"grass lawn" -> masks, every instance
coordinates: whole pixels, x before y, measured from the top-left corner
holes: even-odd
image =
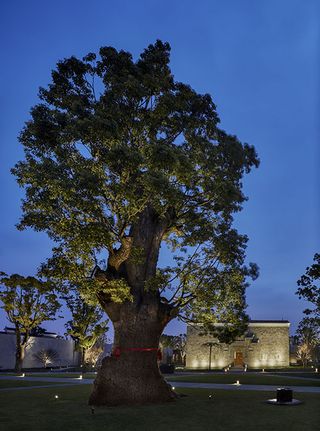
[[[185,376],[181,375],[169,375],[165,376],[168,381],[178,381],[204,383],[222,383],[231,384],[238,380],[243,384],[279,385],[306,386],[320,386],[319,374],[305,373],[299,373],[285,374],[277,373],[277,375],[271,375],[268,373],[230,373],[198,374],[194,373],[194,374]],[[74,379],[79,377],[81,373],[51,373],[26,373],[26,377],[63,378],[67,378]],[[83,373],[83,379],[94,379],[97,375],[93,373]],[[315,380],[304,380],[294,379],[295,376],[307,377]],[[38,384],[34,381],[34,385]]]
[[[182,392],[188,396],[171,403],[140,407],[102,408],[94,410],[96,414],[92,414],[86,402],[90,391],[90,386],[78,386],[76,387],[50,388],[31,390],[26,392],[22,391],[0,393],[0,429],[8,431],[19,431],[29,429],[33,431],[55,431],[59,429],[69,431],[151,431],[200,431],[204,430],[209,431],[276,431],[284,429],[292,431],[314,431],[319,430],[320,413],[318,408],[320,396],[316,394],[299,394],[298,398],[305,402],[297,407],[276,406],[268,405],[263,401],[274,397],[274,393],[266,392],[239,392],[218,390],[213,392],[213,400],[207,397],[213,391],[198,389],[183,389]],[[59,400],[54,399],[55,394],[59,394]]]
[[[304,372],[306,373],[300,372],[292,372],[294,373],[288,372],[284,373],[278,372],[275,374],[279,375],[290,376],[296,377],[294,376],[301,377],[302,377],[314,379],[320,379],[320,375],[319,373],[311,372]]]
[[[54,382],[41,382],[35,381],[37,382],[27,381],[22,380],[24,379],[18,380],[4,380],[0,379],[0,389],[16,387],[20,387],[37,386],[47,385],[54,384]],[[3,392],[0,396],[0,398],[3,397]]]
[[[26,376],[31,377],[41,377],[60,378],[79,378],[79,377],[81,373],[78,372],[74,373],[51,373],[47,372],[49,373],[26,373]],[[96,376],[96,374],[92,373],[84,373],[83,375],[83,379],[89,378],[90,379],[94,379]]]
[[[276,376],[272,375],[268,375],[268,373],[255,374],[247,373],[239,373],[235,374],[229,373],[223,374],[205,374],[182,376],[176,376],[172,375],[165,377],[169,381],[179,381],[186,382],[230,384],[235,383],[238,379],[242,384],[273,385],[282,385],[303,386],[320,386],[320,380],[315,379],[314,381],[310,380],[300,380],[293,377],[287,377],[279,375]]]

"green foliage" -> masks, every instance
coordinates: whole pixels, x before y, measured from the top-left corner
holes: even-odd
[[[98,306],[93,306],[86,303],[81,297],[78,291],[74,290],[70,295],[64,298],[69,309],[72,315],[72,320],[68,321],[65,325],[67,332],[76,342],[77,348],[80,350],[86,350],[91,348],[99,338],[102,335],[108,330],[107,325],[107,321],[101,322],[103,315],[102,309]]]
[[[309,361],[315,363],[319,361],[318,352],[320,341],[320,322],[319,318],[306,317],[301,320],[298,326],[297,330],[296,335],[298,342],[298,346],[297,353],[298,357],[302,362],[305,367]]]
[[[38,273],[54,281],[54,282],[59,287],[59,291],[63,294],[68,295],[70,291],[77,290],[85,302],[90,306],[99,306],[98,298],[99,294],[104,293],[114,302],[121,302],[132,299],[128,285],[125,279],[121,278],[110,280],[107,284],[105,281],[92,276],[97,264],[97,260],[95,256],[82,254],[76,259],[74,255],[61,247],[58,247],[53,249],[53,256],[42,265]]]
[[[41,280],[32,276],[26,277],[16,274],[9,276],[1,272],[0,281],[0,301],[3,303],[1,307],[5,312],[9,321],[15,325],[19,330],[30,334],[30,331],[37,329],[42,322],[55,319],[56,312],[61,307],[55,292],[55,286],[50,282]]]
[[[46,332],[46,330],[40,326],[38,326],[34,328],[30,331],[30,336],[41,336],[45,334]]]
[[[94,343],[90,348],[86,350],[84,357],[84,362],[92,367],[95,367],[101,365],[101,362],[103,358],[103,354],[105,345],[107,338],[105,332],[98,337]]]
[[[320,254],[316,253],[314,256],[314,262],[311,266],[306,268],[306,272],[301,277],[298,281],[298,285],[299,287],[296,293],[299,295],[299,298],[303,298],[310,302],[310,303],[314,305],[314,309],[307,309],[303,312],[308,315],[313,314],[320,320]]]
[[[171,357],[167,355],[167,362],[172,362],[177,365],[184,365],[184,358],[186,353],[185,349],[186,345],[186,334],[173,335],[161,334],[160,341],[159,345],[162,350],[168,348],[172,350],[172,355]]]
[[[149,45],[135,62],[130,53],[103,46],[98,55],[90,53],[81,60],[73,57],[60,61],[52,74],[52,81],[46,89],[40,88],[40,103],[34,106],[19,139],[25,150],[25,160],[18,163],[12,171],[26,193],[19,229],[31,227],[37,231],[44,231],[58,244],[53,254],[61,261],[56,267],[56,277],[78,285],[87,301],[109,303],[119,303],[130,300],[139,302],[144,294],[158,296],[171,305],[172,314],[188,321],[200,321],[208,325],[219,320],[237,325],[245,320],[245,290],[248,278],[257,276],[257,267],[244,265],[247,237],[238,233],[232,226],[233,214],[241,209],[246,198],[242,191],[242,176],[259,164],[254,148],[219,128],[219,120],[213,100],[209,94],[199,94],[188,85],[175,81],[169,66],[170,44],[159,41]],[[175,264],[165,269],[155,268],[161,242],[165,242],[175,255]],[[87,268],[97,266],[96,256],[108,255],[105,277],[90,279]],[[148,244],[148,235],[154,235],[152,245]],[[147,229],[150,225],[158,227],[151,230]]]

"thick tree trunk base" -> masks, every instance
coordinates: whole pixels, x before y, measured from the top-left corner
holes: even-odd
[[[118,359],[112,356],[105,358],[95,380],[93,391],[89,399],[89,405],[94,406],[109,406],[160,403],[172,401],[177,397],[172,389],[171,385],[166,382],[160,373],[156,360],[154,352],[123,352]]]

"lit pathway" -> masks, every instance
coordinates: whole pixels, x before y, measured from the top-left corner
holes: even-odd
[[[64,383],[68,383],[73,385],[78,384],[85,384],[92,383],[94,379],[85,379],[87,378],[82,379],[70,377],[66,378],[52,377],[48,377],[44,376],[38,377],[27,376],[23,377],[17,376],[12,376],[6,375],[8,376],[0,376],[0,381],[3,380],[25,381],[40,382],[45,382]]]
[[[0,380],[18,380],[40,382],[48,382],[57,383],[59,384],[54,384],[42,386],[39,385],[23,387],[7,388],[0,389],[1,392],[6,391],[36,389],[68,386],[79,385],[87,385],[93,383],[93,379],[65,378],[45,377],[33,377],[25,376],[27,377],[9,376],[0,376]],[[231,384],[198,383],[184,382],[178,382],[170,381],[170,384],[175,387],[184,388],[214,389],[234,390],[243,391],[241,390],[268,391],[275,391],[280,386],[272,385],[253,385],[243,384],[239,385]],[[289,386],[295,392],[301,392],[320,393],[320,387],[300,386]]]
[[[203,383],[179,382],[170,381],[170,384],[175,387],[184,388],[214,389],[235,390],[239,391],[243,390],[248,391],[248,390],[261,391],[274,391],[281,386],[285,385],[254,385],[242,384],[238,385],[234,384],[225,384]],[[302,386],[295,386],[287,385],[295,392],[303,392],[320,393],[320,387]]]

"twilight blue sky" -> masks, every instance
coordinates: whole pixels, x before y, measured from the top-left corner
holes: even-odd
[[[223,128],[256,147],[261,161],[261,167],[245,178],[244,189],[249,198],[242,213],[236,216],[236,226],[249,236],[248,259],[258,263],[262,275],[247,291],[248,311],[252,319],[288,319],[295,325],[301,318],[304,305],[294,294],[297,280],[320,247],[319,204],[319,35],[319,2],[315,0],[198,0],[117,0],[57,0],[50,2],[38,0],[13,0],[0,5],[1,66],[0,71],[1,88],[0,103],[0,179],[1,183],[0,270],[10,273],[34,274],[39,264],[50,255],[51,246],[45,234],[30,231],[18,232],[14,226],[20,217],[20,199],[23,195],[8,170],[24,155],[16,138],[37,99],[38,86],[47,86],[50,80],[50,73],[59,59],[73,55],[81,57],[88,52],[97,51],[100,46],[109,45],[132,52],[136,58],[145,47],[159,38],[172,44],[171,67],[176,79],[187,83],[200,92],[210,93],[214,98]],[[63,333],[63,320],[43,325]],[[172,322],[166,332],[181,332],[184,325]],[[6,323],[3,313],[0,309],[0,330]]]

